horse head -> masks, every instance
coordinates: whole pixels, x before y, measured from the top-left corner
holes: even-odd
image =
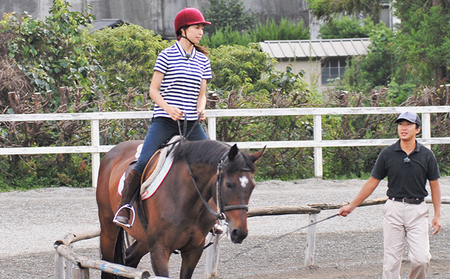
[[[255,163],[264,153],[265,147],[261,150],[251,155],[239,151],[236,144],[232,146],[223,162],[223,170],[218,170],[219,176],[221,176],[218,180],[218,194],[217,196],[219,209],[223,213],[228,224],[228,238],[234,243],[241,243],[246,238],[248,233],[247,220],[248,203],[253,190],[256,184],[254,180],[254,175],[256,171]]]

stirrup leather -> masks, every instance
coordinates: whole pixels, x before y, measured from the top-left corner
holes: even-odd
[[[127,228],[131,228],[134,224],[136,215],[134,207],[129,204],[125,204],[119,208],[116,213],[113,220],[113,223],[120,225]],[[125,209],[129,209],[132,214],[130,214],[131,222],[132,223],[124,223],[120,221],[117,219],[118,215],[121,210],[127,210]]]

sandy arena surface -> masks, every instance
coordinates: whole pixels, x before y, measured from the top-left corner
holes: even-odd
[[[220,242],[219,278],[283,278],[381,278],[382,258],[382,205],[359,207],[347,217],[337,217],[318,224],[315,257],[315,265],[311,267],[304,267],[307,230],[297,230],[308,223],[308,215],[294,215],[255,217],[249,218],[249,236],[241,245],[234,245],[224,238]],[[54,278],[54,261],[55,255],[54,242],[72,233],[76,234],[96,230],[99,226],[95,196],[95,189],[53,188],[35,190],[0,193],[0,278]],[[364,182],[363,180],[347,180],[337,181],[309,179],[288,182],[276,181],[259,182],[250,201],[250,207],[307,205],[317,203],[341,203],[350,201],[358,193]],[[449,243],[450,205],[443,203],[441,220],[443,226],[440,233],[430,236],[432,260],[428,278],[450,279],[450,250]],[[99,237],[93,239],[81,241],[74,244],[74,251],[80,254],[99,259]],[[172,278],[179,278],[180,255],[172,255],[170,265]],[[440,179],[443,197],[450,197],[450,176]],[[194,278],[205,278],[205,259],[203,255],[194,274]],[[369,199],[385,197],[386,183],[382,182]],[[402,268],[402,278],[406,278],[410,269],[406,250]],[[319,214],[318,221],[336,213],[337,210],[326,210]],[[149,256],[145,256],[139,267],[151,270]],[[91,278],[99,278],[101,274],[97,271],[90,271]],[[433,209],[430,203],[430,222],[433,215]]]

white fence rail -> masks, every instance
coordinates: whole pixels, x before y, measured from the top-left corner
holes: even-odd
[[[422,114],[422,138],[417,140],[428,147],[434,144],[450,144],[450,137],[431,137],[431,130],[430,115],[437,113],[450,113],[450,106],[425,106],[423,107],[366,107],[344,108],[289,108],[267,109],[253,109],[207,110],[207,122],[208,134],[211,139],[216,139],[216,119],[222,117],[233,117],[284,116],[291,115],[304,116],[313,115],[314,135],[312,140],[296,141],[278,141],[236,142],[240,148],[261,148],[265,146],[269,148],[292,148],[299,147],[314,148],[314,155],[315,177],[322,178],[323,173],[322,148],[329,147],[372,146],[380,146],[392,144],[397,139],[365,139],[343,140],[322,140],[322,115],[356,115],[397,114],[407,111],[413,111]],[[91,122],[91,146],[30,147],[24,148],[0,148],[0,155],[48,154],[71,153],[92,153],[92,178],[93,186],[96,187],[101,154],[109,151],[114,145],[100,145],[100,120],[119,119],[139,119],[152,117],[152,111],[137,111],[133,112],[107,112],[63,114],[0,114],[0,122],[24,122],[47,121],[57,121],[68,120],[72,121],[87,120]]]

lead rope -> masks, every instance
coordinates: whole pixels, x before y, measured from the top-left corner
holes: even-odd
[[[262,247],[263,245],[283,238],[293,233],[298,231],[309,227],[325,221],[335,217],[339,216],[339,214],[336,214],[329,216],[316,222],[312,222],[312,223],[284,234],[280,236],[270,240],[263,244],[257,244],[254,246],[249,248],[244,251],[239,253],[234,256],[236,259],[236,257],[246,253],[251,250],[258,247]]]

